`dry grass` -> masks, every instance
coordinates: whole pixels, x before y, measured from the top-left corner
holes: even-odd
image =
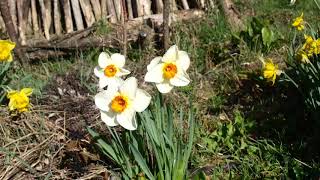
[[[68,136],[66,128],[57,124],[61,124],[57,121],[53,122],[49,120],[49,116],[45,116],[48,112],[40,111],[41,107],[34,107],[34,111],[24,114],[19,117],[13,117],[8,114],[6,107],[1,107],[0,111],[3,116],[0,119],[0,165],[0,179],[31,179],[44,178],[44,177],[52,179],[70,179],[70,177],[75,177],[83,179],[90,179],[99,177],[104,178],[108,176],[108,171],[103,165],[90,165],[89,163],[85,170],[81,173],[76,172],[67,166],[63,167],[61,165],[64,160],[64,155],[73,151],[76,153],[82,153],[84,159],[90,160],[90,152],[84,153],[86,149],[82,145],[76,146],[71,149],[72,140]],[[89,144],[90,139],[87,139],[84,143]],[[65,119],[62,119],[63,123],[62,124],[65,124]],[[50,112],[54,114],[59,112]]]

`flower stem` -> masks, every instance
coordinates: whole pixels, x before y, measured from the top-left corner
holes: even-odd
[[[283,73],[290,82],[292,82],[295,87],[299,89],[299,87],[297,83],[288,75],[284,72]]]

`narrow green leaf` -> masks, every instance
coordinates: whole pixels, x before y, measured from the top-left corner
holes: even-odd
[[[134,156],[136,161],[140,167],[148,177],[148,178],[152,180],[155,179],[152,174],[149,168],[146,163],[145,159],[142,156],[138,149],[132,145],[130,143],[130,147]]]

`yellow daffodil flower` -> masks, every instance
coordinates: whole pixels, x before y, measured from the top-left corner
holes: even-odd
[[[303,51],[299,51],[299,53],[297,55],[297,59],[301,61],[303,63],[310,63],[310,61],[308,55]]]
[[[163,57],[157,57],[153,59],[147,67],[147,72],[144,78],[146,82],[152,82],[156,83],[157,89],[162,93],[167,93],[172,90],[174,86],[187,86],[190,82],[190,78],[186,72],[189,67],[190,63],[190,59],[186,51],[179,51],[177,45],[172,45],[174,46],[170,47]]]
[[[151,100],[151,96],[145,91],[137,87],[137,78],[131,77],[124,81],[121,81],[119,85],[109,85],[107,89],[102,91],[95,96],[95,102],[96,106],[100,109],[101,118],[104,123],[109,126],[113,126],[120,125],[126,129],[131,130],[135,130],[137,127],[137,123],[135,117],[136,112],[141,112],[145,110],[149,105]]]
[[[318,39],[314,41],[315,45],[314,54],[318,55],[319,53],[320,55],[320,39]]]
[[[15,47],[15,43],[10,41],[11,40],[0,40],[0,62],[5,62],[3,61],[11,62],[13,59],[11,52]]]
[[[301,31],[305,28],[304,27],[303,12],[299,17],[295,18],[295,19],[292,25],[294,27],[299,31]]]
[[[274,64],[271,59],[267,59],[265,62],[263,59],[262,63],[263,61],[263,77],[268,81],[272,82],[272,85],[274,85],[277,75],[279,75],[283,72],[282,71],[278,69],[278,65]]]
[[[317,48],[317,44],[315,40],[314,40],[312,36],[306,35],[304,35],[305,39],[305,42],[302,47],[302,51],[304,51],[309,57],[313,55],[315,52]]]
[[[31,95],[33,90],[30,88],[24,88],[20,91],[17,91],[13,90],[8,92],[7,94],[7,98],[10,100],[8,106],[10,111],[14,111],[16,110],[20,113],[28,111],[30,106],[29,96]]]
[[[109,85],[119,84],[121,82],[121,78],[119,77],[130,74],[130,71],[122,68],[125,64],[125,57],[122,55],[118,53],[113,54],[112,53],[111,58],[107,53],[103,52],[99,55],[98,62],[99,66],[94,69],[94,73],[99,79],[99,86],[101,89]]]

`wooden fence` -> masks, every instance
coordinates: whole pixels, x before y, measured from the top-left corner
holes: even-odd
[[[163,9],[163,0],[8,0],[7,5],[15,31],[16,39],[22,47],[28,47],[39,48],[52,46],[59,47],[56,42],[65,41],[66,38],[76,35],[82,37],[90,32],[91,28],[99,21],[105,21],[117,26],[125,21],[129,24],[129,28],[134,25],[141,24],[147,19],[152,19],[156,21],[161,21]],[[199,9],[204,9],[210,6],[214,6],[214,0],[171,0],[171,12],[175,12],[177,19],[181,19],[192,18],[192,16],[199,16]],[[3,14],[0,14],[0,32],[6,33],[6,27]],[[65,46],[74,44],[69,42]],[[78,39],[73,39],[76,43]],[[83,42],[85,46],[86,41]]]

